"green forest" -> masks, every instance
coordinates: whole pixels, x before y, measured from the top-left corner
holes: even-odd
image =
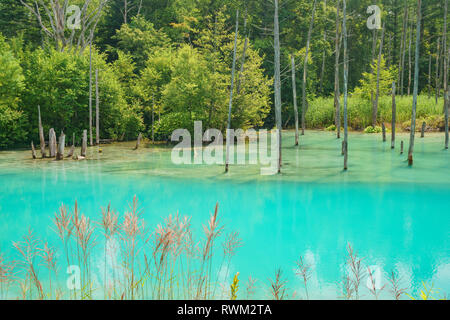
[[[0,5],[0,148],[22,147],[38,140],[38,105],[41,113],[44,133],[53,128],[80,142],[82,131],[94,123],[96,104],[99,109],[99,137],[116,141],[135,140],[140,133],[151,140],[168,141],[173,130],[180,128],[192,129],[194,121],[203,121],[205,127],[226,130],[227,124],[232,69],[234,64],[231,128],[274,128],[275,121],[274,75],[276,71],[274,44],[274,1],[248,0],[70,0],[1,0]],[[364,0],[350,0],[346,3],[348,71],[348,129],[370,132],[378,131],[382,124],[391,122],[391,95],[394,81],[397,98],[397,123],[401,130],[410,130],[416,44],[417,1],[407,0],[372,1]],[[343,116],[338,106],[343,104],[344,63],[342,0],[280,0],[278,9],[281,95],[281,119],[283,129],[292,129],[299,120],[303,128],[337,130]],[[444,99],[448,76],[448,45],[443,0],[427,0],[421,7],[417,122],[426,121],[429,130],[444,131]],[[371,14],[367,8],[375,3],[381,10],[381,28],[370,30],[366,24]],[[296,120],[294,100],[302,119]]]

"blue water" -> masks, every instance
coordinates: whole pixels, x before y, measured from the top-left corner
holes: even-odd
[[[227,231],[239,231],[243,244],[232,261],[229,275],[239,272],[243,289],[248,277],[256,278],[257,297],[270,298],[268,288],[277,268],[281,268],[288,282],[287,286],[290,298],[306,298],[301,279],[295,276],[295,262],[301,255],[311,266],[311,278],[308,285],[310,298],[339,298],[347,244],[351,243],[363,261],[364,266],[378,266],[382,271],[384,288],[381,297],[391,298],[387,278],[391,270],[396,270],[401,278],[401,283],[408,293],[416,295],[423,282],[434,285],[440,296],[450,291],[449,220],[450,197],[449,169],[436,168],[435,176],[413,183],[394,178],[364,182],[364,172],[355,172],[355,178],[342,178],[342,172],[326,173],[338,177],[326,182],[307,181],[303,179],[286,179],[282,177],[245,179],[234,177],[227,179],[217,172],[217,178],[211,177],[209,168],[200,168],[191,176],[161,174],[164,164],[155,165],[158,159],[167,160],[167,151],[153,151],[149,156],[144,149],[138,159],[94,161],[38,164],[26,164],[16,168],[6,165],[0,167],[0,251],[14,257],[11,241],[17,241],[31,227],[39,237],[58,247],[59,243],[52,228],[52,217],[62,203],[72,207],[76,198],[82,212],[94,219],[100,219],[100,207],[111,206],[123,214],[135,194],[138,198],[147,225],[152,229],[170,214],[178,212],[182,215],[191,216],[194,230],[201,237],[202,227],[213,211],[215,204],[219,202],[219,216]],[[362,298],[372,298],[363,280]],[[306,166],[314,162],[312,153],[301,165]],[[3,154],[3,164],[11,161],[11,154]],[[102,256],[100,251],[93,253],[94,260]],[[370,166],[368,175],[372,176],[374,167]],[[398,165],[389,163],[388,171]],[[373,151],[360,149],[367,154]],[[447,154],[442,163],[449,160]],[[183,169],[190,173],[195,169]],[[157,168],[159,174],[151,173]],[[207,178],[202,177],[203,169]]]

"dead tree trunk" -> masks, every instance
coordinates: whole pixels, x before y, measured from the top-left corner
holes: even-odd
[[[135,150],[139,149],[142,137],[142,133],[139,133],[136,144],[135,149]]]
[[[274,14],[274,51],[275,77],[274,82],[275,108],[276,124],[278,132],[278,158],[278,173],[281,173],[282,157],[281,149],[282,147],[282,124],[281,101],[281,81],[280,58],[280,51],[279,28],[278,5],[278,0],[275,0],[274,3],[275,7]]]
[[[33,141],[31,143],[32,157],[34,159],[36,159],[36,152]]]
[[[346,0],[343,0],[343,24],[344,46],[344,170],[348,170],[348,121],[347,116],[348,94],[348,73],[347,38],[346,15]]]
[[[403,43],[402,50],[401,54],[402,54],[401,60],[401,64],[399,72],[400,72],[400,81],[399,83],[400,85],[399,90],[400,88],[400,93],[403,97],[404,81],[404,68],[405,62],[406,48],[407,32],[408,22],[407,24],[408,18],[408,9],[407,0],[405,0],[405,9],[403,25],[403,33],[402,38]]]
[[[430,100],[432,92],[431,84],[431,80],[432,64],[432,56],[430,53],[429,57],[429,61],[428,78],[428,97]]]
[[[153,93],[152,104],[152,129],[151,133],[152,135],[152,143],[154,143],[154,118],[155,102],[155,98]]]
[[[86,157],[87,145],[87,130],[83,130],[82,141],[81,151],[81,155],[82,157]]]
[[[57,153],[56,160],[63,160],[64,158],[65,139],[65,135],[62,131],[61,134],[59,138],[58,148]]]
[[[316,6],[316,4],[317,0],[314,0],[314,1],[311,20],[308,33],[304,62],[303,75],[302,97],[303,102],[302,105],[302,135],[304,135],[305,131],[306,123],[305,125],[305,120],[307,105],[306,89],[307,75],[307,67],[308,63],[309,51],[310,44],[312,31],[313,29]]]
[[[409,38],[408,57],[408,80],[408,87],[407,91],[408,97],[411,93],[411,85],[412,67],[412,57],[411,52],[412,44],[413,32],[413,28],[411,24]]]
[[[293,54],[291,56],[292,80],[293,96],[294,111],[295,123],[295,146],[299,146],[299,128],[298,113],[297,98],[296,85],[295,64],[295,58]]]
[[[391,149],[394,149],[395,147],[395,143],[396,125],[396,99],[395,92],[396,94],[396,89],[395,80],[392,85],[392,122],[391,141]]]
[[[381,63],[383,47],[384,40],[385,26],[383,25],[381,40],[377,64],[377,74],[376,87],[376,91],[375,98],[373,102],[372,115],[372,125],[375,129],[375,127],[377,123],[378,105],[380,92],[380,81],[381,67]]]
[[[46,156],[45,145],[45,141],[43,128],[41,118],[40,106],[38,104],[38,116],[39,128],[40,146],[41,154],[42,158],[45,158]]]
[[[426,124],[425,120],[422,124],[421,131],[421,138],[424,138],[425,136]]]
[[[323,81],[325,70],[326,54],[326,50],[324,47],[322,58],[322,65],[320,77],[320,83],[319,90],[322,95],[323,93]],[[324,28],[324,36],[323,40],[325,45],[327,41],[327,34],[326,25]],[[325,10],[325,14],[327,10],[327,1],[325,0],[324,6]]]
[[[334,95],[335,119],[336,133],[337,131],[337,138],[340,139],[341,124],[340,105],[340,96],[339,73],[339,62],[340,54],[339,31],[340,27],[339,16],[339,0],[337,1],[336,16],[336,22],[335,55],[335,72]]]
[[[386,127],[384,121],[382,124],[382,134],[383,142],[386,142],[387,138],[386,140]]]
[[[421,6],[421,0],[418,0],[417,3],[418,8],[417,9],[417,18],[416,37],[415,60],[414,86],[413,97],[412,115],[411,124],[410,144],[409,148],[408,157],[408,163],[411,167],[413,164],[413,156],[414,146],[415,130],[416,114],[417,98],[418,92],[419,70],[420,37],[421,31],[421,18],[422,13]]]
[[[231,79],[230,94],[229,101],[228,120],[227,127],[226,150],[226,157],[225,172],[228,172],[229,168],[229,163],[231,136],[231,117],[233,100],[233,96],[234,80],[236,64],[237,46],[238,33],[239,23],[239,10],[237,10],[236,17],[235,37],[234,42],[233,57],[232,70]],[[234,145],[234,140],[233,143]]]
[[[100,140],[99,121],[99,93],[98,74],[98,69],[96,69],[95,77],[96,85],[96,145],[98,145],[100,144]]]
[[[447,50],[447,22],[448,4],[448,0],[445,0],[444,11],[444,32],[443,30],[444,38],[443,44],[444,56],[444,107],[445,129],[445,149],[448,149],[449,141],[449,126],[448,122],[449,114],[450,94],[450,91],[448,87],[448,56],[449,54]]]
[[[244,21],[244,30],[245,38],[243,51],[241,61],[240,69],[238,77],[237,88],[237,93],[239,96],[241,89],[241,85],[244,72],[245,62],[246,58],[246,54],[248,45],[249,37],[246,33],[247,21],[247,9],[246,9]]]
[[[403,154],[404,152],[404,141],[401,141],[401,149],[400,154]]]
[[[436,84],[435,89],[436,90],[435,95],[435,101],[436,105],[438,103],[439,93],[439,71],[440,65],[439,67],[440,55],[440,38],[439,37],[437,41],[437,45],[436,64],[436,76],[435,80]]]
[[[94,145],[93,144],[92,129],[92,116],[93,118],[92,109],[92,42],[90,45],[90,56],[89,75],[89,136],[90,146]]]
[[[52,127],[49,131],[49,144],[50,158],[54,158],[56,155],[57,142],[56,141],[56,136],[55,132],[53,128]]]

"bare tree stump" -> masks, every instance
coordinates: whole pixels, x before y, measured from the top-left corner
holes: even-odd
[[[31,143],[32,157],[34,159],[36,159],[36,152],[33,141]]]
[[[87,130],[83,130],[82,140],[81,153],[81,157],[86,157],[87,141]]]
[[[137,140],[135,149],[133,150],[137,150],[139,148],[142,137],[142,133],[139,133]]]
[[[64,158],[65,139],[65,135],[62,131],[61,134],[59,138],[58,146],[57,151],[56,160],[63,160]]]
[[[38,104],[38,114],[39,128],[40,146],[41,154],[42,158],[46,158],[45,143],[44,133],[42,125],[40,109],[40,107]]]
[[[52,127],[49,131],[49,143],[50,157],[53,158],[56,156],[57,147],[56,136],[55,132],[53,128]]]
[[[424,138],[425,134],[426,126],[426,122],[424,122],[422,123],[421,134],[421,138]]]
[[[401,149],[400,154],[403,154],[404,152],[404,141],[401,141]]]
[[[383,121],[382,126],[382,130],[383,142],[386,142],[386,127]]]

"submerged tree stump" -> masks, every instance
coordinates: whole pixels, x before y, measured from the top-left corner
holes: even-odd
[[[64,156],[65,140],[65,135],[62,131],[61,134],[59,138],[58,146],[57,151],[56,160],[63,160]]]
[[[422,123],[421,134],[421,138],[424,138],[425,134],[426,126],[426,122],[424,122]]]
[[[45,158],[46,156],[45,145],[45,141],[43,128],[41,118],[40,107],[38,104],[38,116],[39,128],[40,146],[41,154],[42,158]]]
[[[400,154],[403,154],[404,152],[404,141],[401,141],[401,149]]]
[[[382,130],[383,142],[386,142],[386,127],[383,121],[382,126]]]
[[[50,157],[52,158],[56,157],[56,152],[57,147],[56,136],[55,132],[53,128],[52,127],[49,131],[49,143]]]
[[[136,145],[134,150],[137,150],[139,148],[142,137],[142,133],[139,133],[137,140]]]
[[[87,130],[83,130],[82,140],[81,153],[81,157],[86,157],[87,143]]]
[[[34,159],[36,159],[36,152],[33,141],[31,143],[32,157]]]

